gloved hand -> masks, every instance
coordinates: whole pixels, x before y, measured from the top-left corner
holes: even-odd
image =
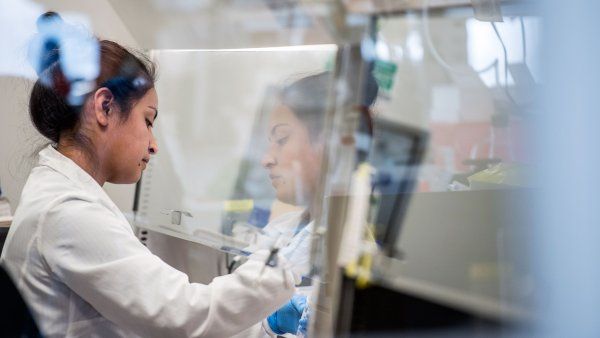
[[[299,326],[297,334],[298,336],[305,337],[307,336],[308,323],[310,319],[310,308],[306,307],[301,318],[299,321]]]
[[[297,294],[293,296],[291,300],[282,307],[268,317],[267,321],[272,331],[277,334],[283,334],[287,333],[296,334],[298,330],[300,319],[306,306],[306,296]]]

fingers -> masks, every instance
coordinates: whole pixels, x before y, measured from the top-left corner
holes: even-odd
[[[307,301],[307,297],[303,295],[299,295],[297,294],[292,297],[291,301],[295,309],[300,313],[302,313],[304,310],[306,306]]]
[[[307,312],[307,314],[302,316],[298,323],[299,331],[306,333],[307,329],[308,329],[309,319],[309,315]]]
[[[304,318],[302,318],[299,322],[299,326],[300,330],[305,331],[307,330],[308,324],[308,317]]]

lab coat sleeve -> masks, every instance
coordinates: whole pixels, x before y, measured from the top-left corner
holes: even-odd
[[[163,262],[138,241],[128,224],[100,204],[89,201],[75,199],[63,203],[48,211],[42,220],[38,245],[51,271],[65,284],[94,307],[101,315],[124,329],[145,337],[228,337],[259,322],[285,303],[294,293],[293,278],[289,272],[276,268],[265,267],[259,283],[255,282],[264,266],[264,261],[250,260],[239,268],[233,274],[217,277],[208,285],[190,283],[186,275]]]
[[[272,337],[277,337],[277,334],[274,332],[273,331],[269,325],[267,319],[264,319],[262,322],[262,327],[267,336]]]

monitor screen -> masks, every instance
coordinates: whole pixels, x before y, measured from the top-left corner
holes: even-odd
[[[368,161],[375,169],[373,180],[373,197],[376,204],[376,211],[372,218],[374,225],[374,236],[376,241],[386,254],[391,256],[395,255],[394,249],[401,227],[405,212],[417,179],[418,167],[421,162],[425,152],[428,136],[427,131],[402,125],[388,120],[377,119],[374,121],[373,136]]]

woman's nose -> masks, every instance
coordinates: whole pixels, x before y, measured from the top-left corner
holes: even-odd
[[[157,142],[154,136],[152,134],[152,137],[150,141],[149,147],[148,149],[150,154],[152,155],[156,155],[158,151],[158,147]]]
[[[268,169],[272,167],[277,164],[277,162],[275,158],[270,152],[266,152],[263,156],[262,161],[261,159],[261,164],[263,167]]]

